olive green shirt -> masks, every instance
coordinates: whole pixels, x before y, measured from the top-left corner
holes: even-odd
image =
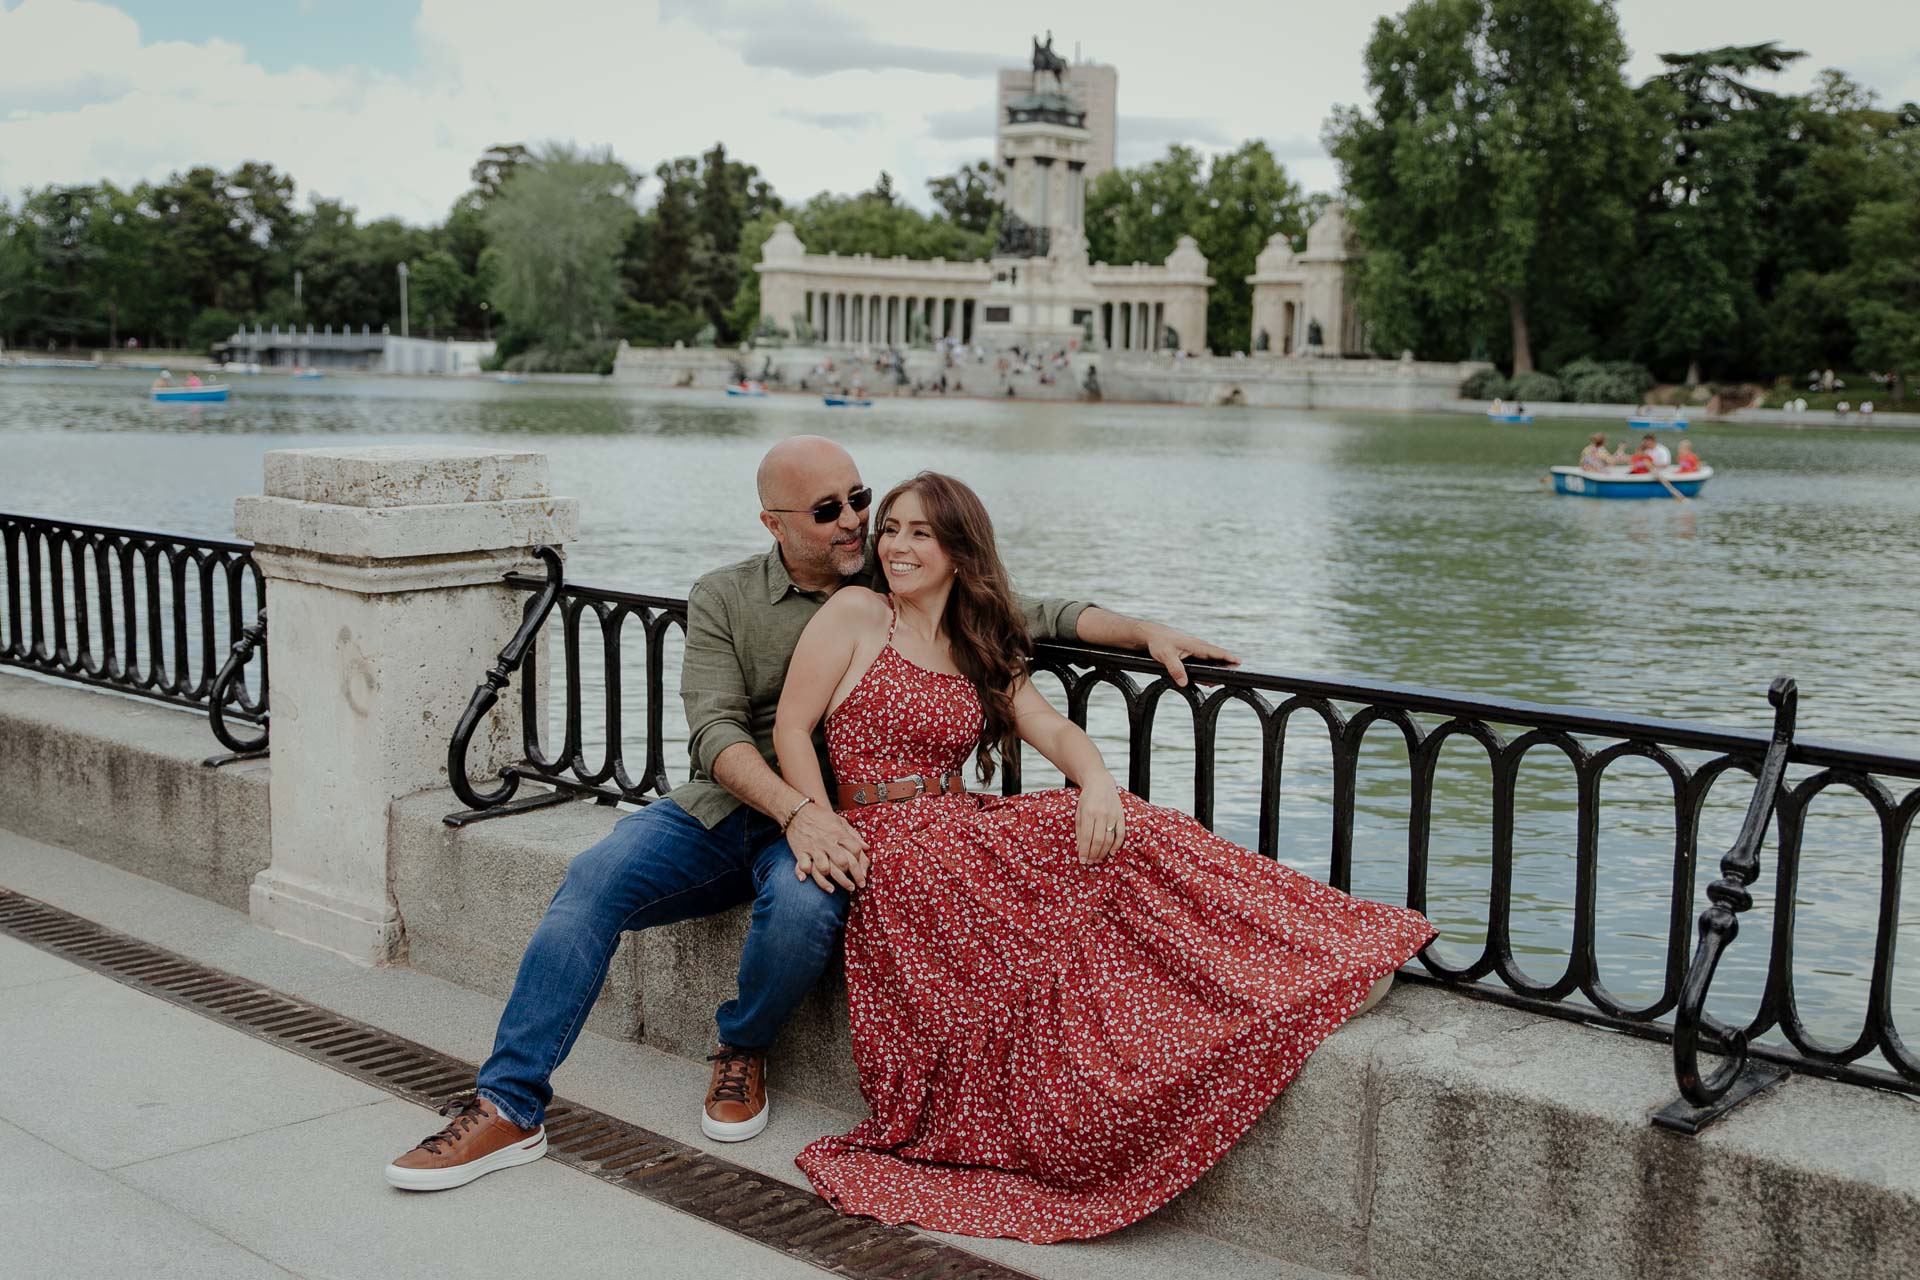
[[[777,771],[772,728],[787,669],[802,631],[830,594],[825,591],[803,591],[792,582],[776,546],[772,550],[702,576],[690,591],[681,690],[689,732],[690,778],[667,797],[710,829],[741,805],[741,801],[711,778],[715,759],[735,743],[751,743]],[[1076,623],[1087,603],[1015,597],[1035,639],[1076,639]],[[850,582],[876,582],[880,572],[870,543],[867,566]]]

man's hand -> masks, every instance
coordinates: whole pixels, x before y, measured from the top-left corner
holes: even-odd
[[[1237,656],[1223,648],[1161,624],[1148,622],[1142,623],[1145,633],[1143,646],[1150,656],[1164,667],[1175,685],[1183,688],[1189,682],[1183,661],[1190,659],[1215,665],[1238,666],[1240,661]]]
[[[824,891],[831,894],[836,883],[850,892],[865,885],[868,860],[866,841],[841,816],[817,803],[805,804],[795,815],[785,833],[795,858],[797,877],[803,880],[810,878]]]

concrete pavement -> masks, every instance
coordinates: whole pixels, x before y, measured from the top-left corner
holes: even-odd
[[[600,1276],[777,1277],[821,1274],[802,1262],[549,1161],[491,1175],[457,1191],[415,1196],[386,1187],[383,1164],[442,1123],[432,1112],[11,939],[0,937],[0,1229],[9,1273],[53,1276]],[[500,1002],[404,968],[368,969],[255,928],[244,915],[76,854],[0,832],[0,885],[473,1062],[487,1053]],[[697,1129],[705,1066],[587,1032],[554,1081],[564,1095],[794,1184],[803,1183],[791,1158],[810,1139],[849,1126],[853,1117],[776,1092],[770,1130],[754,1142],[716,1148]],[[1226,1280],[1324,1280],[1317,1273],[1150,1220],[1097,1242],[1049,1246],[950,1238],[962,1248],[1036,1275],[1063,1280],[1158,1280],[1194,1273]]]

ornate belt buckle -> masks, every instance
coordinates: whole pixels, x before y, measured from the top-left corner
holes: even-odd
[[[853,796],[854,804],[863,806],[869,803],[868,794],[866,787],[862,786],[855,789]]]
[[[925,775],[920,775],[913,780],[916,788],[915,793],[916,798],[928,794],[927,779]]]

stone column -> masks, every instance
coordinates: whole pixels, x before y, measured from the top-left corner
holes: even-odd
[[[265,460],[265,495],[236,500],[235,532],[255,544],[254,557],[269,583],[269,645],[273,666],[272,862],[250,886],[251,918],[272,929],[365,963],[384,963],[404,953],[402,926],[389,889],[388,808],[397,797],[446,784],[448,740],[475,685],[519,625],[526,594],[501,583],[505,571],[530,565],[529,547],[564,543],[578,531],[578,503],[551,496],[545,455],[444,445],[269,451]],[[478,778],[517,757],[521,728],[516,695],[476,739],[469,763]]]

